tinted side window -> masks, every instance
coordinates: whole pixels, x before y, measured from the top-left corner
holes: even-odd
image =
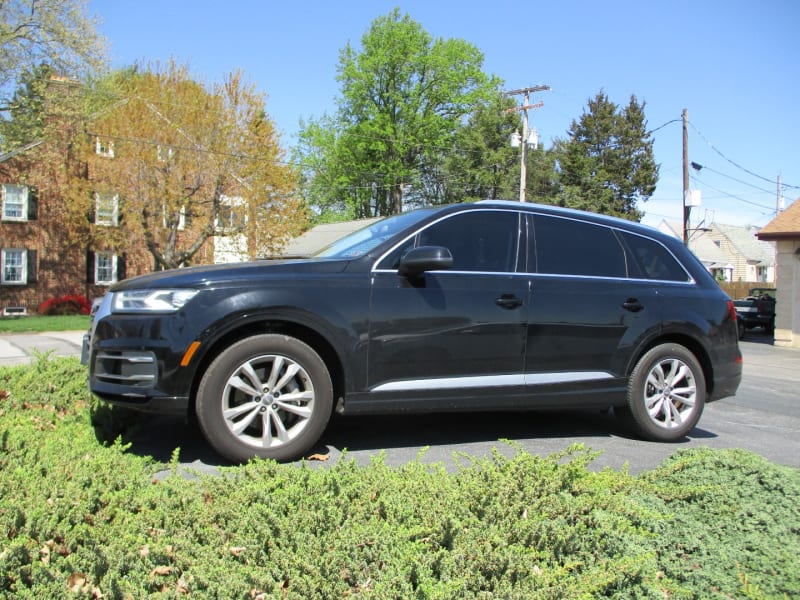
[[[627,278],[627,270],[624,250],[613,231],[607,227],[564,218],[536,215],[534,219],[535,255],[535,262],[528,262],[537,266],[537,273]]]
[[[426,246],[441,246],[449,249],[453,257],[453,271],[511,272],[515,271],[519,236],[519,213],[512,211],[470,211],[448,217],[423,230],[407,243],[390,254],[378,265],[378,269],[397,269],[400,257],[413,247]]]
[[[625,233],[624,236],[625,242],[630,249],[634,261],[642,277],[646,279],[670,281],[688,281],[689,277],[687,273],[668,250],[662,245],[646,237]]]

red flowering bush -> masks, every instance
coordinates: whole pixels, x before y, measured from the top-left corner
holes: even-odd
[[[91,304],[83,295],[68,295],[59,297],[52,298],[42,303],[39,308],[39,313],[43,315],[76,315],[80,314],[89,315],[91,308]]]

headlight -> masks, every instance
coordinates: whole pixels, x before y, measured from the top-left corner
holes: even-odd
[[[112,305],[112,312],[176,312],[198,293],[198,290],[188,289],[158,289],[154,290],[135,290],[115,292]]]

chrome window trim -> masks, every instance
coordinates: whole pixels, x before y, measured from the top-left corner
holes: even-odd
[[[376,266],[389,255],[412,238],[428,228],[445,220],[456,216],[476,212],[495,212],[504,213],[515,212],[518,218],[528,212],[517,210],[511,211],[488,207],[469,211],[455,212],[444,215],[437,219],[426,224],[424,227],[417,229],[394,245],[381,255],[374,262],[371,268],[371,273],[397,273],[397,269],[380,269]],[[490,271],[457,271],[449,270],[429,271],[432,273],[455,273],[484,274],[488,273],[506,275],[518,275],[523,273],[517,270],[511,271],[494,272]],[[517,257],[517,262],[519,261],[520,247],[518,235],[516,247]]]

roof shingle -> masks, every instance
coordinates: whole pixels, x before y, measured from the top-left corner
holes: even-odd
[[[757,235],[761,240],[774,240],[790,238],[800,238],[800,199],[796,200],[759,231]]]

